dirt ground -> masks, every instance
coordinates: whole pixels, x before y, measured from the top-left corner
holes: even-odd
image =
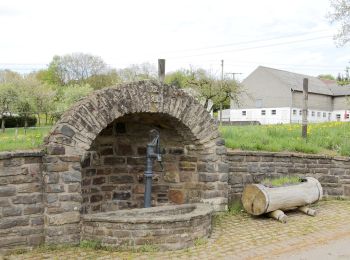
[[[37,249],[23,254],[14,254],[6,257],[6,259],[128,259],[213,259],[319,259],[350,259],[350,201],[331,200],[329,201],[322,201],[313,206],[318,212],[317,216],[311,217],[295,211],[287,212],[288,222],[284,224],[265,217],[252,217],[244,213],[233,215],[227,214],[215,219],[213,233],[209,239],[198,241],[194,247],[184,250],[161,252],[154,250],[144,250],[144,252],[115,252],[78,248],[67,248],[56,250]]]

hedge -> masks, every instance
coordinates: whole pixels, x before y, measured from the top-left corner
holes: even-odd
[[[25,118],[22,116],[5,116],[5,127],[8,128],[20,127],[24,127],[25,123]],[[37,118],[33,116],[29,116],[31,117],[27,117],[28,128],[29,127],[35,126],[37,122]],[[1,124],[1,117],[0,119],[0,126]]]

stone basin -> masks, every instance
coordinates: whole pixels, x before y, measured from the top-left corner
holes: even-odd
[[[209,237],[211,230],[211,220],[213,209],[209,204],[185,204],[181,205],[162,206],[158,207],[115,211],[91,214],[83,216],[82,221],[82,240],[97,240],[101,241],[103,245],[107,246],[124,248],[128,249],[141,247],[144,245],[152,245],[161,250],[175,250],[189,247],[193,245],[196,239]]]

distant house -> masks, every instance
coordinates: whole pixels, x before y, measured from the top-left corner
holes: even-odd
[[[231,121],[258,121],[262,124],[293,123],[300,123],[302,119],[303,87],[303,78],[309,78],[308,113],[308,122],[315,122],[338,121],[349,121],[350,106],[348,98],[350,95],[350,87],[342,87],[337,85],[335,81],[325,80],[310,76],[290,72],[266,67],[259,66],[256,70],[251,73],[242,83],[247,93],[241,97],[240,104],[231,102],[231,109],[225,111],[223,117]]]

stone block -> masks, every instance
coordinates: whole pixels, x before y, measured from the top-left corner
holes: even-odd
[[[37,183],[27,183],[29,184],[25,184],[19,185],[17,187],[17,192],[20,193],[28,193],[41,192],[42,187],[41,184]]]
[[[30,222],[30,223],[32,226],[36,226],[43,225],[44,223],[44,217],[42,216],[39,216],[35,217],[31,217]]]
[[[330,170],[330,174],[333,175],[345,175],[345,169],[337,168],[331,168]]]
[[[64,155],[65,153],[65,147],[57,145],[49,145],[51,146],[47,146],[47,154],[50,155]]]
[[[61,201],[67,201],[82,202],[82,195],[80,194],[59,194],[58,198],[60,202]]]
[[[51,193],[57,193],[64,192],[64,185],[62,184],[47,184],[45,188],[45,191]]]
[[[172,147],[168,149],[168,153],[174,155],[180,155],[184,154],[184,148],[178,147]]]
[[[0,249],[3,248],[12,248],[17,246],[22,246],[26,245],[27,239],[27,238],[23,236],[24,237],[18,236],[14,236],[16,237],[2,237],[0,240]]]
[[[25,226],[29,225],[29,218],[27,217],[9,217],[7,218],[1,218],[0,221],[0,229],[5,229],[12,228],[18,226]]]
[[[192,182],[194,177],[192,176],[194,176],[193,172],[186,171],[184,172],[179,172],[179,181],[182,182]]]
[[[109,179],[109,183],[117,184],[134,183],[134,179],[133,176],[129,175],[117,175],[115,176],[110,176]]]
[[[217,173],[208,173],[200,172],[198,175],[198,180],[202,182],[212,182],[219,181],[219,174]]]
[[[124,157],[104,157],[104,164],[107,165],[122,164],[124,164],[126,160],[125,159]]]
[[[124,192],[114,192],[113,195],[113,200],[127,200],[131,198],[131,196],[130,192],[122,191]]]
[[[51,225],[61,225],[73,223],[78,223],[80,220],[80,213],[76,211],[72,211],[74,212],[65,212],[60,214],[50,215],[47,216],[48,220],[48,223]]]
[[[64,135],[68,137],[73,137],[75,135],[75,131],[70,127],[66,125],[63,125],[60,130],[60,132]]]
[[[180,181],[180,179],[179,172],[175,171],[166,171],[163,178],[165,182],[167,182],[176,183]]]
[[[0,186],[0,197],[5,197],[14,196],[16,193],[16,188],[13,186]]]
[[[229,171],[229,165],[230,164],[226,163],[219,162],[218,165],[218,172],[224,173],[228,173]]]
[[[146,163],[146,157],[142,157],[144,156],[140,157],[127,157],[127,164],[130,165],[145,165]]]
[[[344,185],[344,196],[350,197],[350,185]]]
[[[118,144],[117,146],[116,153],[117,155],[124,156],[128,156],[133,155],[133,150],[131,146],[132,145],[126,144]]]
[[[55,163],[49,163],[45,164],[45,168],[47,172],[61,172],[68,171],[68,163],[64,162],[59,162],[59,161]]]
[[[31,204],[40,203],[42,200],[42,195],[40,194],[29,194],[27,195],[17,195],[16,197],[12,198],[12,203],[15,204]]]
[[[66,183],[81,182],[82,179],[81,172],[77,171],[70,171],[68,172],[63,172],[61,175],[64,182]]]
[[[103,200],[103,196],[99,194],[94,194],[96,195],[91,195],[90,200],[91,203],[99,202]]]
[[[22,215],[22,209],[20,207],[16,207],[12,206],[13,207],[3,207],[2,210],[2,215],[3,217],[18,216]]]
[[[169,190],[168,195],[169,200],[174,203],[178,204],[182,204],[185,203],[185,195],[183,191],[181,190]]]
[[[3,166],[6,167],[17,167],[22,165],[23,163],[23,159],[21,158],[10,158],[12,159],[3,160]]]
[[[105,183],[106,182],[106,178],[104,177],[96,177],[98,178],[94,178],[92,182],[94,186],[95,185],[100,185]]]
[[[42,158],[41,156],[39,157],[25,157],[24,160],[24,164],[41,164],[42,162]]]
[[[339,181],[339,177],[330,175],[325,175],[321,176],[318,180],[322,183],[338,183]]]
[[[80,192],[81,188],[81,184],[79,183],[71,183],[73,184],[69,184],[68,187],[68,192],[73,192],[71,193],[76,192]]]
[[[23,210],[23,214],[26,215],[36,214],[43,213],[44,208],[43,205],[37,204],[38,205],[33,205],[25,206]]]
[[[53,203],[57,201],[58,201],[58,195],[56,194],[44,194],[45,201],[49,204]]]
[[[9,199],[7,198],[0,198],[0,207],[6,207],[10,206]]]
[[[222,146],[221,147],[217,147],[216,150],[216,154],[219,155],[225,155],[227,151],[226,147]]]

